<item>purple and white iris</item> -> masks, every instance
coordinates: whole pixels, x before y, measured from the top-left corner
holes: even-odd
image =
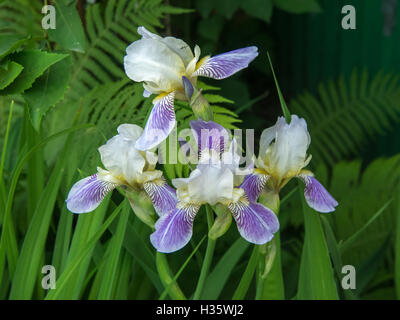
[[[221,204],[229,208],[237,224],[239,232],[247,241],[257,244],[263,244],[271,240],[279,228],[279,222],[275,214],[269,209],[254,201],[247,194],[252,191],[245,185],[236,186],[235,180],[240,158],[236,151],[237,146],[235,140],[229,141],[226,130],[216,122],[191,121],[191,127],[200,152],[199,162],[195,170],[191,172],[188,178],[173,179],[172,183],[177,190],[176,196],[178,200],[174,209],[162,213],[155,225],[155,231],[150,238],[152,244],[158,251],[167,253],[181,249],[188,243],[192,235],[193,221],[202,204],[216,205]]]
[[[188,80],[192,86],[196,85],[198,76],[202,76],[217,79],[224,79],[247,67],[250,62],[258,56],[258,49],[254,46],[247,47],[235,50],[212,57],[207,56],[199,60],[200,56],[200,48],[195,45],[194,54],[190,48],[183,40],[172,37],[161,37],[148,31],[143,27],[139,27],[138,32],[143,38],[128,45],[124,59],[125,71],[128,77],[137,82],[143,82],[144,91],[143,95],[147,97],[154,93],[158,95],[153,101],[154,106],[144,130],[143,134],[136,143],[136,148],[140,150],[148,150],[155,147],[168,137],[175,125],[174,99],[186,100],[184,85],[188,88]]]
[[[255,162],[256,168],[253,173],[245,177],[243,184],[248,191],[248,198],[255,202],[268,181],[268,186],[278,193],[287,182],[294,177],[301,179],[305,184],[305,199],[309,206],[317,211],[325,213],[334,211],[338,203],[321,184],[314,176],[312,172],[302,169],[307,166],[311,159],[311,155],[307,157],[307,150],[310,144],[311,140],[305,120],[296,115],[292,115],[290,124],[287,124],[284,117],[279,117],[275,125],[263,131],[260,140],[260,148],[259,155]]]
[[[67,208],[74,213],[84,213],[92,211],[97,208],[106,195],[118,186],[123,186],[132,191],[136,191],[144,189],[152,201],[155,209],[158,214],[175,208],[177,202],[176,197],[175,190],[168,185],[162,176],[162,172],[154,168],[159,158],[154,152],[137,150],[135,147],[136,140],[141,136],[143,129],[137,125],[129,124],[122,124],[117,128],[118,134],[112,138],[104,145],[98,149],[100,154],[102,163],[106,169],[97,168],[98,172],[75,183],[71,189],[66,200]]]

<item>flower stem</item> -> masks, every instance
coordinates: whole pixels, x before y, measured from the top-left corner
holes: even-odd
[[[164,287],[168,289],[168,293],[171,297],[172,299],[177,300],[186,300],[185,296],[178,285],[174,280],[171,275],[171,274],[167,259],[165,254],[158,252],[157,252],[156,256],[156,260],[157,270],[160,278],[164,286]]]
[[[209,237],[208,239],[206,252],[197,285],[193,298],[193,300],[199,300],[202,292],[209,269],[211,265],[212,260],[216,242],[216,240],[214,240]],[[213,213],[209,206],[207,205],[206,204],[206,208],[208,227],[210,231],[214,221]]]

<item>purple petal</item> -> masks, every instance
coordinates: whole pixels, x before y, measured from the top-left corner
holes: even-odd
[[[156,223],[155,226],[156,231],[150,235],[150,240],[153,246],[160,252],[168,253],[176,251],[185,246],[189,241],[192,235],[193,221],[199,207],[189,207],[185,208],[176,209],[167,214],[162,215]]]
[[[152,93],[149,91],[145,89],[144,89],[143,93],[143,97],[146,97],[144,98],[150,97]]]
[[[225,141],[229,140],[228,139],[228,133],[226,129],[222,126],[215,122],[211,121],[206,122],[200,119],[196,121],[190,121],[190,125],[192,129],[195,138],[198,144],[198,148],[199,152],[205,149],[213,149],[219,153],[224,151]]]
[[[168,213],[176,208],[177,202],[176,191],[171,187],[163,180],[163,184],[155,182],[149,182],[144,184],[144,188],[146,192],[149,196],[151,200],[158,215],[161,216]]]
[[[203,64],[194,72],[193,76],[203,76],[215,79],[222,79],[226,78],[243,69],[247,67],[249,63],[255,59],[258,55],[258,47],[252,46],[235,50],[218,55],[210,58],[206,58]]]
[[[170,133],[173,129],[175,125],[174,100],[175,92],[171,92],[171,93],[161,98],[156,99],[152,102],[155,102],[152,110],[145,127],[142,135],[136,142],[135,147],[139,150],[148,150],[154,148],[167,138]]]
[[[182,76],[183,87],[184,87],[185,94],[189,102],[193,94],[194,90],[193,86],[189,79],[185,76]]]
[[[71,189],[68,195],[66,202],[68,210],[74,213],[84,213],[92,211],[96,209],[104,198],[108,192],[114,189],[117,185],[109,182],[103,181],[98,179],[97,174],[93,175],[85,178],[75,183]]]
[[[259,244],[264,244],[271,240],[273,236],[279,229],[279,222],[275,214],[269,209],[258,203],[251,203],[237,202],[229,205],[229,208],[233,214],[233,216],[236,221],[239,232],[244,239],[252,243]]]
[[[242,183],[238,188],[242,188],[245,192],[249,201],[252,202],[256,202],[266,183],[268,179],[268,176],[263,174],[252,173],[252,174],[247,175]]]
[[[310,175],[303,175],[299,177],[301,178],[305,184],[305,188],[304,193],[306,201],[310,207],[319,212],[326,213],[334,211],[338,203],[321,184],[317,179]]]

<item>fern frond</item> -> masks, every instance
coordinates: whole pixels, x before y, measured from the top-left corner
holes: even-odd
[[[365,147],[366,143],[374,139],[377,135],[381,135],[393,128],[393,124],[400,122],[400,85],[397,76],[380,72],[370,80],[366,71],[360,73],[354,70],[347,82],[342,76],[336,83],[332,81],[319,85],[317,97],[305,92],[291,101],[291,112],[305,118],[308,124],[312,140],[310,152],[316,160],[331,165],[341,159],[358,154]]]
[[[86,12],[86,30],[88,41],[88,46],[84,55],[75,54],[75,67],[72,73],[71,80],[71,88],[68,94],[68,99],[77,100],[91,90],[102,84],[117,81],[122,79],[126,79],[123,63],[126,47],[132,42],[136,40],[140,37],[137,33],[137,26],[142,25],[153,31],[155,27],[163,27],[160,21],[166,13],[170,13],[172,7],[166,6],[161,4],[161,0],[114,0],[108,1],[104,4],[100,3],[88,6]],[[177,9],[176,13],[182,13],[187,11]]]

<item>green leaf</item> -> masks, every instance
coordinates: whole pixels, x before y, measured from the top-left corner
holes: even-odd
[[[6,56],[7,55],[13,52],[21,46],[27,41],[29,40],[29,37],[24,37],[19,35],[13,34],[3,34],[5,35],[0,35],[0,60]]]
[[[290,13],[300,14],[303,13],[316,13],[321,12],[321,8],[317,0],[274,0],[274,2],[275,6],[282,10],[286,11]]]
[[[36,80],[31,88],[24,92],[23,96],[27,102],[33,126],[37,130],[39,130],[42,117],[46,114],[50,108],[56,104],[59,100],[63,98],[65,92],[69,81],[71,58],[69,57],[64,59],[50,67],[43,75]]]
[[[17,53],[10,55],[10,59],[24,67],[23,71],[21,73],[11,85],[7,86],[7,88],[0,90],[0,94],[15,94],[23,92],[32,86],[33,82],[47,70],[51,66],[57,62],[67,57],[67,54],[63,54],[49,53],[38,50],[29,50]]]
[[[270,22],[272,16],[273,10],[273,4],[272,0],[245,0],[247,1],[243,2],[242,7],[246,13],[250,15],[263,20],[267,22]]]
[[[85,52],[86,44],[86,39],[82,24],[78,13],[75,7],[75,1],[67,3],[71,1],[61,0],[56,0],[54,4],[56,8],[56,28],[48,30],[49,39],[56,42],[66,49],[83,53]]]
[[[305,230],[305,237],[301,259],[298,288],[297,299],[322,299],[320,300],[338,299],[338,295],[334,278],[333,271],[326,242],[319,215],[318,213],[313,211],[305,202],[302,188],[300,188],[300,195],[303,209]]]
[[[13,61],[8,61],[7,68],[6,70],[0,68],[0,90],[4,89],[6,87],[11,84],[14,80],[22,71],[23,70],[23,66]]]
[[[396,192],[395,202],[396,206],[396,229],[395,234],[396,232],[395,243],[395,272],[394,272],[396,292],[397,299],[400,299],[400,187],[397,187]]]
[[[221,293],[233,270],[244,253],[247,249],[249,247],[250,243],[239,237],[220,259],[212,271],[207,278],[204,287],[201,299],[209,300],[213,300],[217,299]]]
[[[291,115],[284,99],[279,86],[278,80],[277,80],[273,66],[269,53],[267,51],[267,54],[270,65],[275,83],[277,90],[281,106],[283,114],[285,118],[287,123],[290,123],[291,121]]]

